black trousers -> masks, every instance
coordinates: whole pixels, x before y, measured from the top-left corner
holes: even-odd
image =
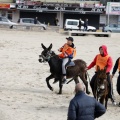
[[[110,80],[110,74],[107,74],[107,79],[109,86],[110,91],[109,92],[109,98],[111,98],[111,99],[114,103],[113,92],[113,86]],[[94,90],[94,84],[97,77],[97,74],[95,73],[90,82],[90,85],[93,93]]]
[[[120,96],[120,72],[119,75],[117,79],[117,91]]]

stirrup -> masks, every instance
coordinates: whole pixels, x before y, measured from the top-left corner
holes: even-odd
[[[62,80],[62,84],[66,84],[67,82],[67,81],[64,77]]]

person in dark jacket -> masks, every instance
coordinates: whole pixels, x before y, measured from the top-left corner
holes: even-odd
[[[99,117],[105,113],[106,111],[105,107],[94,98],[87,95],[86,95],[84,91],[85,91],[85,87],[82,83],[78,83],[75,88],[75,92],[76,94],[74,98],[70,101],[68,112],[68,116],[67,120],[94,120],[94,119]]]
[[[112,78],[113,78],[118,68],[119,74],[117,80],[117,91],[120,96],[120,57],[117,59],[112,72]],[[119,105],[120,107],[120,103],[119,101]]]
[[[34,24],[37,24],[38,20],[38,17],[35,17],[34,20]]]
[[[82,20],[80,18],[79,21],[79,25],[78,25],[80,32],[81,30]]]
[[[88,20],[87,18],[84,22],[84,31],[87,31],[88,27]]]

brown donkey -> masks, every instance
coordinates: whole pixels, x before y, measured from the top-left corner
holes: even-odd
[[[95,98],[102,104],[104,104],[105,101],[105,106],[107,110],[108,95],[109,91],[108,80],[107,82],[106,68],[103,69],[105,70],[100,70],[99,66],[98,68],[97,66],[98,71],[97,72],[97,77],[94,84],[94,89],[93,93]]]

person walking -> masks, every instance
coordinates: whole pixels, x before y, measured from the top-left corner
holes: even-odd
[[[57,26],[59,25],[59,21],[57,17],[55,17],[54,21],[54,25]]]
[[[95,73],[90,82],[90,85],[92,89],[92,93],[94,90],[94,84],[97,76],[96,72],[97,74],[97,67],[98,65],[100,69],[104,69],[106,67],[107,80],[109,84],[109,88],[110,90],[109,94],[109,98],[111,98],[112,103],[116,105],[116,103],[113,97],[113,86],[110,79],[110,70],[112,69],[113,63],[112,59],[108,53],[107,50],[107,46],[103,45],[99,47],[99,50],[100,54],[97,54],[94,59],[91,63],[87,68],[86,70],[88,70],[95,66],[96,66],[96,70]]]
[[[80,32],[81,30],[82,20],[80,18],[79,21],[79,25],[78,25]]]
[[[77,85],[76,83],[75,90],[75,96],[70,102],[68,110],[68,115],[67,120],[94,120],[94,119],[99,117],[103,115],[106,111],[105,107],[100,103],[93,97],[91,97],[85,94],[85,85],[84,87],[83,83],[78,83]]]
[[[38,17],[35,17],[34,20],[34,24],[37,24],[38,22]]]
[[[120,57],[116,60],[112,73],[112,78],[113,78],[118,68],[119,74],[117,80],[117,84],[116,88],[117,86],[117,91],[120,96]],[[119,101],[119,105],[120,107],[120,103]]]
[[[87,31],[88,27],[88,20],[87,18],[84,22],[84,31]]]

